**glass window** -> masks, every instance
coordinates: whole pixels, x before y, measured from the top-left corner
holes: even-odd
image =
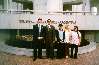
[[[0,9],[4,9],[4,0],[0,0]]]

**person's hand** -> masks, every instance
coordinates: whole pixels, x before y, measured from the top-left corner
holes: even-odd
[[[60,43],[58,42],[57,42],[58,44]]]
[[[68,43],[71,44],[71,42]]]
[[[63,43],[65,42],[61,41],[59,42]]]
[[[78,44],[78,48],[80,45],[81,44]]]

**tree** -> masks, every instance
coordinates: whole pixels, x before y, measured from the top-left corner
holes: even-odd
[[[99,0],[90,0],[91,6],[97,6],[99,4]]]

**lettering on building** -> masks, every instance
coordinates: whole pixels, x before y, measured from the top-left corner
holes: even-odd
[[[69,21],[65,20],[67,21],[55,21],[52,23],[56,24],[60,23],[67,24],[76,24],[76,21],[71,21],[73,20]],[[36,23],[30,20],[19,20],[19,23]],[[46,24],[46,21],[45,22]]]
[[[35,23],[33,21],[29,20],[19,20],[19,23]]]

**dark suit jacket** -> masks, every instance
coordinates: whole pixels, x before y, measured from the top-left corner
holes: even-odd
[[[60,31],[56,30],[56,34],[57,42],[60,42],[61,40],[59,36],[59,32]],[[63,41],[64,43],[65,35],[65,30],[63,33]]]
[[[48,28],[48,26],[45,27],[45,32],[46,30],[45,35],[46,35],[45,38],[45,42],[48,43],[53,43],[55,40],[56,32],[55,31],[55,27],[51,25],[50,27],[52,28]]]
[[[34,25],[33,26],[33,38],[34,40],[38,38],[39,36],[39,29],[38,24]],[[42,26],[41,24],[41,31],[40,36],[43,37],[44,37],[44,32],[45,34],[44,28],[43,24]]]

